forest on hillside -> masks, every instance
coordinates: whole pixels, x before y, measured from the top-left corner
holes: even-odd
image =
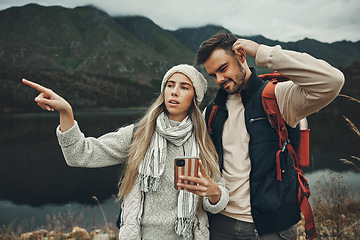
[[[37,93],[36,91],[22,84],[21,79],[24,78],[34,81],[52,89],[65,98],[77,109],[87,109],[137,107],[141,107],[148,106],[159,91],[161,79],[153,79],[151,85],[144,85],[125,79],[114,77],[82,73],[51,72],[32,70],[16,70],[8,69],[6,70],[0,70],[0,77],[2,85],[0,89],[0,113],[21,113],[39,111],[38,107],[34,104],[33,100]],[[354,61],[353,64],[347,67],[339,67],[345,76],[345,85],[340,93],[351,96],[360,99],[360,61]],[[344,99],[342,100],[335,100],[325,111],[337,112],[341,109],[347,108],[351,115],[357,118],[358,112],[348,104],[344,104]],[[205,96],[202,106],[203,107],[214,97],[217,91],[217,86],[209,88]],[[209,78],[208,81],[213,81]]]
[[[114,77],[82,73],[51,72],[47,72],[32,70],[0,70],[1,87],[0,90],[0,113],[23,113],[40,111],[33,100],[38,93],[33,89],[25,85],[20,81],[25,78],[43,85],[51,89],[68,100],[75,109],[96,109],[103,108],[107,109],[133,107],[139,107],[147,105],[155,95],[156,91],[153,87],[139,84],[128,80]],[[156,83],[157,87],[160,84]]]

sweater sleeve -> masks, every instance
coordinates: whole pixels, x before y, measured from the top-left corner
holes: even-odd
[[[108,133],[98,138],[90,137],[85,137],[81,131],[77,122],[75,120],[75,124],[70,129],[65,132],[61,132],[59,126],[57,127],[56,132],[59,144],[60,145],[67,164],[73,167],[81,167],[94,168],[110,166],[122,163],[126,161],[127,155],[131,142],[134,124],[121,128],[115,132]]]
[[[344,83],[344,77],[343,73],[326,62],[315,58],[305,53],[299,53],[294,51],[284,50],[279,46],[270,47],[261,44],[256,56],[256,64],[260,66],[266,66],[271,70],[275,70],[290,77],[292,81],[284,82],[277,84],[275,88],[276,99],[283,118],[289,125],[293,127],[303,118],[317,111],[329,104],[339,93]]]
[[[228,203],[229,199],[229,194],[228,190],[225,186],[225,182],[224,182],[223,178],[218,176],[216,179],[215,177],[215,179],[219,186],[221,192],[221,196],[219,200],[216,204],[212,204],[209,199],[208,197],[204,197],[203,200],[203,204],[204,210],[205,210],[213,214],[216,214],[224,210]]]

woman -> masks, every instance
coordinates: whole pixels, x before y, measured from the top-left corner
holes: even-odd
[[[119,239],[209,239],[207,215],[202,208],[212,213],[218,213],[226,207],[228,200],[228,192],[224,186],[218,170],[216,151],[206,131],[206,127],[199,108],[207,87],[207,83],[203,76],[193,66],[183,64],[172,67],[165,75],[162,82],[160,95],[147,111],[134,130],[134,124],[121,128],[115,132],[106,134],[96,139],[89,137],[85,138],[74,118],[70,104],[52,91],[35,83],[25,80],[23,82],[41,92],[35,99],[39,106],[50,111],[58,110],[60,114],[60,126],[56,129],[59,142],[68,165],[79,167],[103,167],[126,162],[125,175],[120,183],[119,198],[123,198]],[[196,183],[198,185],[178,184],[186,190],[174,190],[174,158],[182,156],[198,156],[200,160],[199,178],[189,177],[182,178]]]

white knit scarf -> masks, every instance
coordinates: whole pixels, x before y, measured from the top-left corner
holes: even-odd
[[[139,173],[140,191],[146,192],[150,191],[157,191],[164,168],[167,155],[167,140],[177,146],[183,146],[185,156],[198,156],[198,146],[194,134],[192,134],[193,126],[191,119],[187,116],[178,126],[173,127],[170,125],[170,121],[164,112],[159,115],[156,121],[156,127],[149,146],[142,162],[139,168]],[[195,216],[197,209],[198,196],[185,190],[180,190],[178,198],[178,217],[175,226],[175,230],[177,234],[187,237],[192,237],[192,230],[195,219]]]

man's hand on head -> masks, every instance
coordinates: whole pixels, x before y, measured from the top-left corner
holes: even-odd
[[[241,55],[245,54],[242,52],[244,51],[249,55],[255,59],[258,49],[260,46],[259,44],[253,41],[246,39],[238,39],[233,45],[232,51],[233,50],[237,55]]]

